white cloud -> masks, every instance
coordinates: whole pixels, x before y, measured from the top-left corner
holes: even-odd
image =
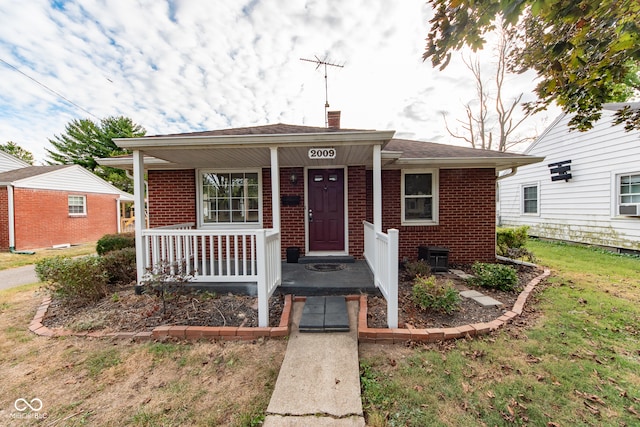
[[[440,112],[461,113],[463,104],[473,98],[474,87],[459,60],[441,72],[422,62],[429,12],[423,0],[407,0],[391,3],[382,0],[280,1],[128,0],[62,0],[54,2],[35,0],[18,4],[0,3],[0,14],[4,17],[0,32],[0,58],[82,108],[75,107],[5,64],[0,64],[0,141],[12,140],[34,153],[40,161],[44,160],[49,139],[62,132],[71,119],[125,115],[146,128],[150,135],[282,122],[322,126],[324,122],[325,87],[324,70],[299,58],[327,58],[345,67],[327,67],[330,108],[342,110],[342,126],[353,128],[398,130],[398,136],[453,143],[446,133]],[[534,87],[530,78],[513,80],[514,92],[529,91]]]

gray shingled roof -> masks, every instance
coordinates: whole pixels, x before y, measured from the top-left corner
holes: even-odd
[[[495,151],[470,148],[430,142],[401,139],[394,138],[385,146],[384,151],[398,152],[402,152],[401,158],[425,158],[429,159],[436,158],[492,158],[521,157],[523,154],[515,153],[508,153]]]
[[[40,175],[57,170],[67,168],[73,165],[51,165],[47,166],[31,166],[9,171],[0,173],[0,182],[12,182]]]
[[[185,137],[208,136],[246,135],[275,134],[291,134],[314,133],[350,132],[364,131],[355,129],[331,128],[293,125],[279,123],[274,124],[259,126],[223,129],[197,132],[174,134],[147,136],[148,138],[161,137]]]

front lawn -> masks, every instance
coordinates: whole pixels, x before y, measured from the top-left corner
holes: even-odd
[[[528,304],[525,315],[495,335],[467,341],[404,348],[397,346],[361,345],[361,374],[364,405],[368,426],[538,425],[543,426],[588,425],[609,426],[639,425],[640,418],[640,258],[611,254],[600,250],[560,244],[532,241],[529,245],[541,265],[551,266],[553,273],[546,285],[542,285]]]

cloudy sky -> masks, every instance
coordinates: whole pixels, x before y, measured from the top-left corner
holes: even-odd
[[[344,67],[328,67],[328,99],[331,110],[342,110],[342,128],[396,130],[399,137],[462,145],[447,134],[441,113],[448,112],[451,122],[464,115],[463,105],[474,98],[474,85],[458,54],[447,70],[439,71],[421,59],[431,13],[424,0],[389,1],[385,0],[170,0],[27,0],[19,2],[0,0],[0,142],[13,141],[34,154],[38,163],[45,160],[50,138],[63,133],[70,120],[86,118],[96,121],[103,117],[123,115],[144,127],[150,135],[280,123],[324,126],[325,81],[323,68],[299,58],[326,60]],[[511,76],[505,87],[510,96],[525,92],[525,99],[532,100],[533,75]],[[539,132],[557,115],[557,110],[528,119],[523,130],[527,134]],[[492,55],[487,51],[482,54],[488,78]]]

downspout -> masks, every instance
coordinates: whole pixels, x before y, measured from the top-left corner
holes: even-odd
[[[7,185],[8,207],[8,214],[9,248],[10,253],[15,254],[32,255],[36,253],[32,251],[15,251],[15,226],[14,203],[14,190],[11,184]]]

